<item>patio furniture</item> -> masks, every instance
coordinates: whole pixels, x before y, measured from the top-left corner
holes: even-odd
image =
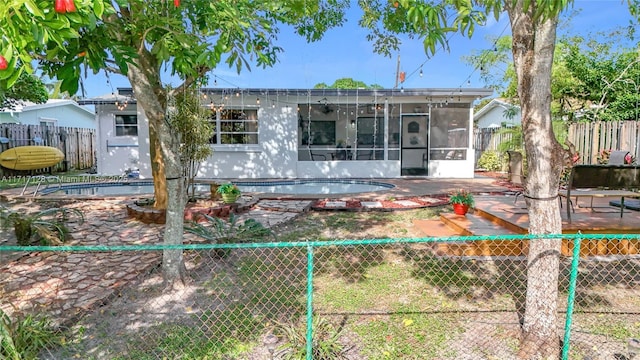
[[[521,153],[517,151],[507,151],[508,156],[509,160],[509,181],[514,185],[522,187],[524,186],[523,159],[523,157]],[[516,191],[515,195],[514,204],[517,203],[518,198],[525,193],[522,191]]]
[[[570,197],[576,198],[576,204],[579,197],[587,197],[591,198],[591,207],[593,210],[593,197],[613,197],[620,198],[620,217],[623,217],[624,207],[624,201],[625,197],[640,198],[640,193],[636,191],[640,188],[640,167],[624,165],[575,165],[572,169],[566,189],[559,190],[559,196],[566,198],[567,212],[568,221],[571,222],[571,210],[575,211]]]
[[[625,158],[629,152],[630,151],[622,150],[611,151],[608,161],[608,165],[624,165],[625,163]]]
[[[325,154],[315,153],[314,152],[310,150],[310,154],[311,160],[315,161],[322,160],[326,160],[326,156]]]

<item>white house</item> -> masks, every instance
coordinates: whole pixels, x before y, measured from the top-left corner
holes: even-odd
[[[27,125],[46,125],[62,127],[70,127],[96,129],[96,121],[95,114],[90,110],[80,105],[73,100],[63,99],[50,99],[45,103],[41,104],[37,104],[29,102],[19,104],[10,109],[4,109],[0,110],[0,123],[13,123]]]
[[[521,124],[521,112],[519,106],[510,104],[509,103],[499,99],[494,99],[474,114],[474,122],[476,123],[476,127],[480,129],[491,128],[499,128],[505,126],[513,126]],[[515,115],[511,118],[504,113],[513,110]]]
[[[216,128],[210,142],[215,154],[202,163],[198,176],[205,178],[231,178],[254,179],[279,178],[392,178],[406,176],[473,178],[475,157],[472,147],[473,101],[493,94],[490,89],[378,89],[372,90],[314,89],[201,89],[203,105],[211,109],[211,120]],[[141,177],[151,177],[148,123],[143,111],[137,105],[131,89],[119,89],[118,94],[84,100],[79,103],[94,105],[98,122],[97,135],[98,172],[102,174],[120,174],[129,169],[139,169]]]

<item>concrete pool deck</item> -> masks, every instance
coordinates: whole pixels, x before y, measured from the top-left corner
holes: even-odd
[[[446,195],[460,188],[467,189],[475,193],[491,193],[509,191],[506,187],[498,185],[495,178],[478,175],[474,178],[468,179],[420,178],[380,179],[376,178],[368,179],[352,179],[356,180],[365,180],[391,184],[395,187],[372,192],[337,194],[303,194],[299,195],[271,193],[249,193],[260,199],[350,199],[355,198],[374,201],[392,198],[400,199],[409,197]],[[22,196],[22,188],[0,190],[0,199],[8,200],[21,199],[56,200],[97,200],[101,199],[114,200],[145,197],[151,194],[111,195],[72,195],[51,193],[43,196],[39,195],[33,196],[34,187],[29,187]],[[282,179],[238,179],[238,181],[259,181],[264,183],[283,181]],[[233,179],[226,179],[218,181],[228,181]],[[312,179],[299,179],[303,181]]]

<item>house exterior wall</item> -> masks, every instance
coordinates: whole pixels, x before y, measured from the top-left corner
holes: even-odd
[[[0,123],[18,123],[18,120],[13,116],[15,115],[9,112],[2,112],[4,113],[0,113]]]
[[[331,96],[270,95],[260,92],[245,96],[230,94],[210,94],[206,101],[211,101],[211,108],[226,109],[257,109],[258,125],[258,143],[211,144],[214,154],[201,164],[197,177],[201,179],[268,179],[291,178],[394,178],[402,176],[404,167],[425,166],[425,176],[443,178],[473,178],[475,158],[472,144],[473,110],[471,104],[478,95],[456,96],[456,104],[447,104],[444,96],[437,106],[426,96],[400,96],[393,98],[362,99]],[[129,169],[139,169],[141,178],[151,178],[147,119],[134,103],[128,104],[124,110],[102,101],[96,105],[98,124],[98,173],[108,175],[118,175]],[[422,131],[429,131],[430,136],[444,137],[441,146],[435,150],[426,148],[431,157],[428,161],[421,157],[412,163],[402,148],[403,125],[401,120],[405,114],[422,116],[428,120]],[[136,114],[138,118],[137,136],[115,136],[115,119],[118,114]],[[336,122],[330,128],[332,139],[316,142],[310,138],[303,138],[303,130],[311,122]],[[444,134],[432,134],[428,124],[436,118],[444,122]],[[310,147],[323,153],[323,162],[311,158]],[[347,159],[337,157],[341,148],[343,143],[350,154]],[[331,114],[321,112],[323,102],[332,105]],[[368,134],[374,126],[384,127],[383,133]],[[359,134],[368,135],[361,145]],[[367,104],[378,103],[374,110]],[[369,152],[373,158],[361,157]],[[436,143],[433,137],[428,142]]]
[[[203,162],[197,176],[205,178],[236,178],[243,179],[266,178],[298,178],[297,163],[297,111],[295,106],[277,106],[275,107],[262,107],[258,109],[259,126],[258,133],[259,145],[212,145],[214,153],[212,157]]]
[[[97,169],[99,174],[106,175],[121,175],[128,170],[140,170],[140,178],[152,178],[149,148],[149,131],[148,122],[143,111],[138,109],[135,105],[128,105],[125,109],[121,110],[114,105],[107,104],[96,106],[98,127],[97,132]],[[116,129],[115,120],[117,115],[137,115],[138,122],[137,126],[138,136],[116,136]]]
[[[502,127],[503,123],[509,126],[513,126],[521,124],[521,115],[519,112],[515,115],[513,119],[509,119],[503,115],[508,106],[493,102],[487,105],[488,109],[484,112],[476,117],[477,123],[477,128],[497,128]]]

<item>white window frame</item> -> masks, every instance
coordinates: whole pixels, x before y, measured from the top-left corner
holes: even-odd
[[[139,134],[139,117],[137,113],[133,112],[128,112],[120,113],[120,112],[114,114],[113,122],[114,126],[114,136],[117,137],[137,137]],[[117,118],[120,116],[133,116],[137,119],[135,124],[136,125],[129,124],[117,124]],[[136,135],[119,135],[118,132],[118,128],[126,128],[133,127],[135,126],[136,130]]]
[[[49,126],[56,127],[58,122],[58,119],[54,118],[43,117],[39,117],[39,123],[41,126],[46,125],[44,126]]]
[[[233,107],[221,109],[216,109],[215,114],[215,131],[214,135],[216,138],[216,142],[211,144],[216,148],[234,148],[248,150],[257,147],[260,141],[260,131],[259,106],[252,107],[246,106],[243,108],[239,108]],[[255,119],[237,120],[231,120],[235,122],[254,122],[258,125],[256,131],[233,132],[227,131],[221,131],[223,122],[228,120],[222,118],[222,110],[233,111],[242,111],[249,112],[247,111],[255,112]],[[222,136],[226,134],[256,135],[257,139],[257,143],[248,143],[244,144],[240,143],[234,144],[222,143]]]

